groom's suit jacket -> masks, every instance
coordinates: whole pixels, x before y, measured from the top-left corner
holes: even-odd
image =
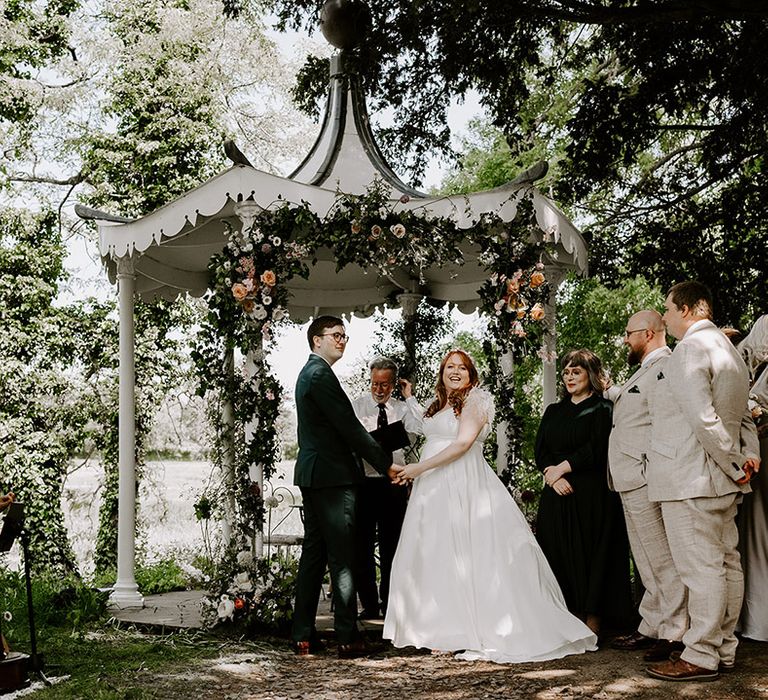
[[[638,368],[632,376],[621,386],[607,392],[607,397],[614,402],[612,428],[609,438],[608,461],[609,465],[608,478],[610,489],[620,492],[628,492],[646,485],[646,463],[650,440],[651,424],[649,397],[656,383],[656,376],[671,354],[671,350],[663,346],[650,361]]]
[[[750,490],[749,486],[735,483],[744,475],[742,467],[747,458],[759,454],[756,433],[747,408],[748,388],[748,373],[744,362],[727,337],[711,321],[701,321],[691,328],[677,345],[662,369],[655,373],[656,383],[651,396],[652,429],[647,474],[649,500],[672,501],[703,497],[714,497]]]
[[[363,471],[353,452],[384,474],[391,465],[391,456],[386,454],[360,423],[355,414],[351,403],[330,366],[321,356],[312,353],[298,376],[295,393],[297,411],[299,452],[294,472],[294,482],[297,486],[320,488],[332,486],[346,486],[360,483],[363,479]]]

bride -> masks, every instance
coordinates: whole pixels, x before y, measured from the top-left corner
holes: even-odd
[[[470,357],[461,350],[453,350],[441,361],[436,390],[437,397],[424,414],[423,429],[426,440],[420,462],[404,466],[402,478],[415,479],[392,568],[389,598],[383,636],[397,647],[413,646],[445,651],[462,651],[458,658],[503,663],[547,660],[596,649],[596,637],[587,626],[567,611],[560,589],[526,521],[511,496],[483,457],[482,447],[493,420],[493,397],[478,386],[478,373]]]

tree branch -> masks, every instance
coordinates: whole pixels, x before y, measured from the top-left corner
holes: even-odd
[[[84,173],[81,172],[66,179],[61,179],[43,176],[32,176],[22,175],[9,177],[8,180],[12,182],[19,182],[43,184],[50,184],[60,186],[74,186],[83,182],[85,179]]]

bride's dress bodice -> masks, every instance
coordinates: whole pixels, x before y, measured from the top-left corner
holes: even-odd
[[[423,419],[422,428],[426,441],[422,452],[421,459],[426,459],[440,451],[457,438],[460,420],[455,414],[451,406],[448,406],[431,417]],[[484,421],[483,426],[470,449],[470,453],[479,449],[482,453],[482,444],[490,433],[494,414],[494,406],[492,394],[476,386],[468,395],[461,413],[466,417],[477,417]]]

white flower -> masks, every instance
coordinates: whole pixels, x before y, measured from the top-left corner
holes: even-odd
[[[262,305],[256,305],[250,315],[257,320],[264,320],[267,316],[267,312]]]
[[[274,235],[271,239],[272,244],[276,247],[281,245],[282,241],[280,237]]]
[[[264,303],[264,306],[269,306],[272,302],[272,297],[267,294],[263,294],[261,298],[261,299]]]
[[[280,571],[280,564],[277,562],[273,562],[270,567],[270,570],[272,574],[278,574]]]
[[[233,619],[235,610],[235,606],[234,603],[227,594],[222,594],[220,601],[217,607],[217,617],[222,620],[229,619]]]
[[[224,284],[228,287],[230,287],[232,283],[231,280],[232,279],[228,277],[224,279]]]
[[[8,622],[12,621],[13,617],[12,613],[9,611],[5,611],[3,614],[3,621]]]
[[[273,311],[272,316],[274,321],[277,322],[288,316],[287,313],[283,308],[278,306]]]
[[[243,248],[243,250],[248,252],[254,249],[252,243],[248,242]]]
[[[253,586],[248,573],[244,571],[237,574],[234,579],[233,583],[233,587],[242,592],[249,592],[253,590]]]
[[[404,237],[406,233],[405,227],[401,224],[396,224],[392,226],[391,225],[390,230],[396,238],[400,238]]]
[[[249,550],[244,550],[237,553],[237,561],[238,565],[244,567],[250,565],[253,561],[253,556]]]

